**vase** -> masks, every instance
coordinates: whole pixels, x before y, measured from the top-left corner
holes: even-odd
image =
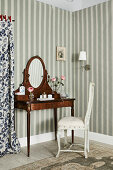
[[[67,95],[66,95],[65,91],[62,91],[60,94],[61,98],[66,98]]]
[[[59,89],[57,93],[59,93],[61,98],[66,98],[66,94],[64,88],[60,89]]]
[[[29,99],[32,100],[34,99],[34,94],[31,92],[30,91]]]

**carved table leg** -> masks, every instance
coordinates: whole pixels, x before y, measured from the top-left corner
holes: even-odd
[[[29,158],[30,155],[30,111],[27,111],[27,152]]]
[[[74,103],[73,106],[71,108],[71,116],[74,116]],[[72,143],[74,143],[74,130],[72,130]]]
[[[54,118],[55,130],[55,140],[57,140],[57,108],[55,108],[54,111]]]

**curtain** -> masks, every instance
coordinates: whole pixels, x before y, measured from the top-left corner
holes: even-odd
[[[12,23],[8,21],[0,21],[0,156],[2,156],[7,153],[16,153],[20,152],[20,145],[18,140],[16,136],[16,132],[14,130],[14,47],[13,32]]]

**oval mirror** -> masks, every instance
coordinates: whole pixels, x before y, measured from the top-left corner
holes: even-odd
[[[43,79],[43,66],[40,60],[36,58],[35,60],[34,58],[30,64],[29,69],[29,73],[28,71],[29,75],[29,81],[32,87],[37,88],[41,83]]]

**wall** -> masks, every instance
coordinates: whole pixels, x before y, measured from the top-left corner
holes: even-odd
[[[84,116],[86,110],[88,98],[88,85],[90,81],[95,82],[95,93],[93,109],[91,120],[91,131],[105,134],[109,135],[113,135],[113,1],[111,1],[94,6],[74,13],[73,15],[74,17],[74,58],[78,55],[79,51],[84,50],[87,52],[87,62],[75,62],[75,89],[75,95],[77,99],[76,111],[76,115]],[[86,63],[91,65],[91,71],[82,71],[79,66],[86,64]]]
[[[81,4],[82,8],[81,9],[87,8],[101,3],[109,1],[110,0],[82,0]]]
[[[73,98],[73,92],[74,84],[72,83],[74,78],[73,71],[72,52],[74,47],[73,38],[73,34],[72,34],[74,26],[73,23],[72,13],[67,11],[61,10],[57,8],[52,8],[51,6],[41,3],[37,2],[34,0],[0,0],[0,13],[8,15],[11,15],[13,19],[15,19],[14,27],[15,49],[15,90],[22,81],[23,77],[22,72],[25,67],[28,60],[30,57],[37,55],[41,57],[44,60],[46,68],[51,76],[59,76],[64,75],[66,76],[65,87],[66,92]],[[31,111],[31,135],[34,135],[54,131],[54,127],[53,110],[45,110],[41,111]],[[16,118],[16,128],[17,134],[19,138],[26,136],[26,112],[18,110]],[[66,46],[66,61],[56,61],[56,46]],[[65,115],[70,113],[70,109],[59,109],[58,119]]]
[[[95,81],[95,95],[92,115],[91,118],[91,131],[102,133],[110,135],[113,135],[113,65],[113,24],[112,20],[113,14],[113,2],[112,0],[108,2],[73,13],[56,8],[52,8],[51,6],[31,0],[0,0],[0,13],[8,15],[11,15],[14,20],[15,18],[14,28],[15,50],[15,90],[22,81],[23,77],[22,72],[25,67],[27,62],[29,58],[35,55],[39,55],[44,61],[49,74],[52,76],[58,75],[57,76],[63,75],[62,74],[66,76],[65,87],[66,92],[72,97],[76,97],[75,108],[75,114],[84,117],[86,111],[88,98],[88,86],[90,81]],[[55,131],[54,130],[53,110],[46,110],[42,111],[35,111],[31,112],[31,135],[33,135]],[[26,112],[19,110],[16,113],[16,129],[18,137],[22,137],[26,136]],[[56,61],[56,46],[66,46],[66,61],[62,62]],[[76,59],[78,55],[81,50],[87,50],[87,62],[80,62]],[[58,120],[61,116],[70,115],[70,109],[59,109]],[[80,66],[87,63],[91,65],[91,70],[87,72],[80,69]]]

